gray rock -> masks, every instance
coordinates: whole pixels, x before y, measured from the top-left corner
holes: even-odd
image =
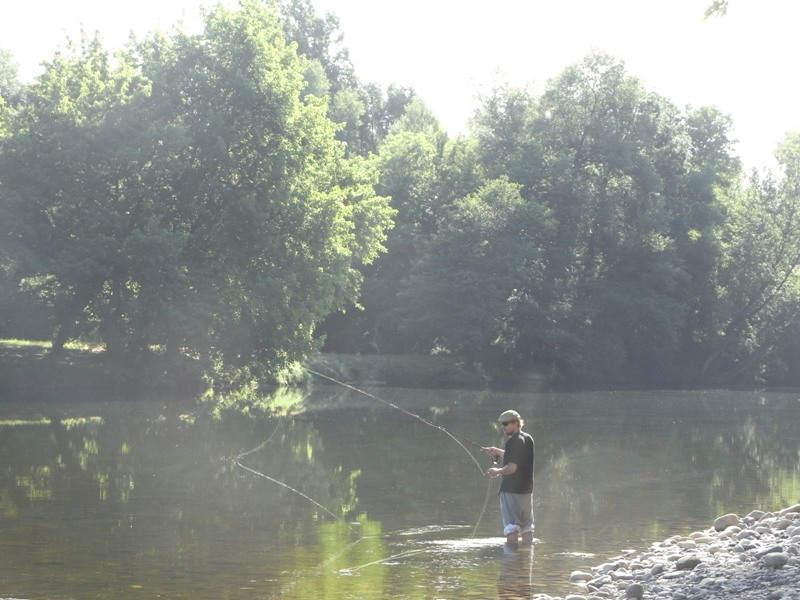
[[[789,562],[789,557],[788,553],[782,552],[773,552],[766,554],[763,558],[764,562],[768,567],[777,568],[783,567],[785,565]]]
[[[699,557],[695,556],[680,557],[676,563],[676,570],[692,570],[696,567],[703,562]]]
[[[714,529],[719,532],[724,530],[729,527],[733,526],[737,526],[740,524],[741,520],[738,515],[731,513],[718,517],[714,522]]]
[[[782,545],[774,545],[776,546],[771,546],[764,550],[757,552],[755,555],[756,558],[762,558],[768,554],[773,553],[777,553],[785,551]]]
[[[640,600],[643,598],[644,593],[644,589],[642,585],[638,583],[634,583],[627,586],[626,591],[626,598]]]
[[[754,511],[744,518],[725,515],[727,522],[718,521],[721,527],[693,533],[687,536],[674,536],[655,543],[645,551],[637,553],[628,551],[591,570],[594,578],[586,582],[573,571],[574,583],[582,588],[585,595],[573,594],[563,598],[551,598],[545,595],[537,595],[531,600],[800,600],[800,504],[780,512],[766,513]]]
[[[783,530],[787,529],[793,525],[794,521],[786,518],[782,518],[775,521],[772,525],[773,529]]]

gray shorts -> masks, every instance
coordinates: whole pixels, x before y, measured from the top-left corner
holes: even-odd
[[[500,505],[504,528],[504,535],[508,535],[517,529],[520,533],[528,533],[533,531],[532,494],[516,494],[504,492],[500,492]]]

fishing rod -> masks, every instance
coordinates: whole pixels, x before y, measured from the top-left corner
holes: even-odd
[[[401,412],[422,422],[427,425],[444,433],[449,436],[467,452],[480,471],[483,476],[484,470],[472,454],[459,440],[462,440],[467,443],[478,448],[482,451],[486,451],[486,447],[464,436],[450,431],[443,426],[433,422],[411,411],[356,387],[303,366],[303,368],[308,372],[321,378],[342,386],[364,395]]]

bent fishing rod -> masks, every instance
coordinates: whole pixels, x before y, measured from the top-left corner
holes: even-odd
[[[459,439],[485,452],[488,448],[464,436],[450,431],[443,426],[433,422],[420,415],[356,387],[303,366],[303,368],[308,372],[316,376],[347,388],[364,395],[420,421],[427,425],[444,433],[452,438],[468,453],[483,475],[484,471],[473,455],[461,443]]]

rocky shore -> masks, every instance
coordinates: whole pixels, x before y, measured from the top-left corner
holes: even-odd
[[[533,600],[800,600],[800,503],[777,512],[754,511],[743,517],[733,514],[719,516],[708,530],[695,532],[687,536],[676,536],[655,544],[649,550],[615,557],[588,572],[576,571],[570,577],[578,592],[563,597],[540,594],[533,596]]]

